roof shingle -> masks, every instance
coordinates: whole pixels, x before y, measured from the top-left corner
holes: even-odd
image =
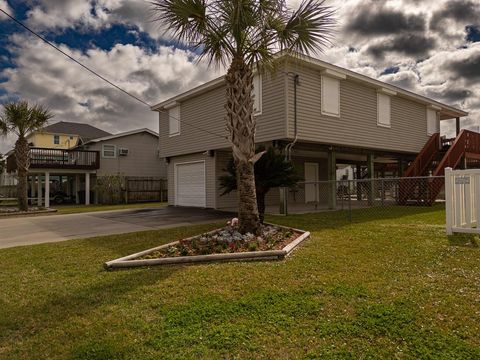
[[[67,134],[72,135],[77,135],[81,137],[84,142],[98,138],[108,136],[112,134],[88,124],[71,122],[60,121],[56,123],[49,125],[43,128],[43,131],[51,133]]]

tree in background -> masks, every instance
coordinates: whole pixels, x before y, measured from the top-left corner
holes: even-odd
[[[265,199],[267,194],[272,188],[281,187],[294,187],[296,183],[302,179],[297,173],[292,163],[286,160],[284,156],[276,151],[274,148],[270,147],[258,161],[257,161],[254,166],[257,206],[260,220],[263,224],[265,211]],[[232,156],[225,170],[227,174],[220,177],[220,185],[223,190],[222,196],[234,190],[237,190],[237,173],[234,159]],[[256,151],[263,152],[264,148],[260,147]]]
[[[41,130],[53,116],[48,109],[40,105],[31,105],[26,101],[20,101],[7,103],[3,105],[3,110],[0,116],[0,134],[4,135],[13,134],[17,136],[14,149],[14,153],[16,161],[18,174],[17,194],[19,211],[28,211],[28,183],[29,155],[29,145],[26,137],[29,133]]]
[[[229,67],[226,76],[226,120],[237,173],[239,200],[238,208],[239,228],[240,233],[258,233],[260,223],[257,205],[255,184],[254,164],[262,155],[255,153],[255,142],[256,122],[253,112],[254,99],[252,95],[254,71],[271,71],[274,67],[276,58],[275,54],[279,51],[308,53],[322,50],[329,42],[335,22],[333,9],[324,5],[324,1],[303,0],[297,10],[290,9],[284,0],[156,0],[152,2],[157,20],[181,42],[190,47],[211,65]]]

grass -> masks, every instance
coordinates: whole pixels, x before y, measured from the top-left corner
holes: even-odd
[[[136,203],[128,204],[106,205],[68,205],[52,206],[52,208],[57,209],[57,214],[73,214],[91,212],[128,209],[133,209],[151,207],[160,207],[168,205],[166,202],[150,202],[148,203]]]
[[[472,236],[446,237],[444,230],[444,213],[442,209],[391,209],[383,220],[373,220],[380,214],[373,212],[354,212],[354,223],[347,224],[343,213],[331,213],[270,217],[269,221],[310,230],[313,237],[285,261],[216,264],[147,268],[107,272],[102,269],[102,262],[163,243],[215,228],[219,224],[203,225],[0,250],[0,283],[0,359],[42,358],[57,359],[213,359],[236,358],[371,359],[378,358],[419,359],[480,359],[480,274],[478,241]]]

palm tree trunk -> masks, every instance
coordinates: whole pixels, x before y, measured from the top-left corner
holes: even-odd
[[[231,143],[237,171],[237,188],[239,195],[238,213],[239,223],[239,232],[244,233],[251,232],[249,233],[258,234],[260,225],[256,196],[254,172],[255,138],[255,133],[256,123],[253,114],[253,99],[251,94],[253,87],[253,74],[249,66],[246,65],[242,58],[238,58],[233,60],[226,76],[226,95],[227,127],[229,131],[229,139]]]
[[[29,146],[27,141],[25,137],[19,135],[19,137],[15,144],[15,155],[17,166],[18,175],[17,194],[19,210],[22,211],[28,211],[28,179],[29,157]]]

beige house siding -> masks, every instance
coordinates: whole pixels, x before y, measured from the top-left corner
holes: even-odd
[[[97,172],[97,176],[101,176],[107,174],[118,174],[126,176],[159,177],[166,177],[166,166],[165,161],[158,156],[158,138],[146,132],[142,132],[96,143],[88,144],[88,150],[100,151],[100,168]],[[117,154],[116,158],[104,158],[102,155],[102,144],[111,145],[117,146]],[[118,148],[126,148],[130,151],[127,156],[118,156]]]
[[[426,106],[422,104],[396,96],[391,97],[391,128],[386,128],[377,125],[377,89],[349,79],[340,81],[340,117],[321,115],[321,75],[319,71],[311,68],[296,66],[291,66],[290,72],[300,74],[299,83],[297,90],[297,119],[299,140],[319,142],[329,144],[385,150],[390,151],[419,152],[428,138],[426,128]],[[290,75],[288,85],[288,128],[289,138],[294,137],[294,96],[293,75]]]
[[[168,111],[159,112],[159,138],[160,156],[166,157],[217,149],[228,148],[229,144],[226,138],[227,134],[225,122],[225,88],[223,85],[207,92],[186,100],[180,103],[180,114],[181,122],[179,135],[169,136]],[[284,108],[285,100],[285,75],[279,70],[274,76],[264,75],[262,81],[262,114],[257,116],[257,131],[256,138],[257,142],[268,141],[286,137],[286,118]],[[221,136],[217,136],[206,132],[207,131]]]
[[[168,201],[169,205],[175,205],[175,164],[186,163],[190,162],[203,161],[205,162],[206,192],[206,208],[215,208],[215,188],[216,184],[215,165],[215,158],[206,154],[200,153],[195,154],[186,155],[171,158],[167,168],[168,176]]]

